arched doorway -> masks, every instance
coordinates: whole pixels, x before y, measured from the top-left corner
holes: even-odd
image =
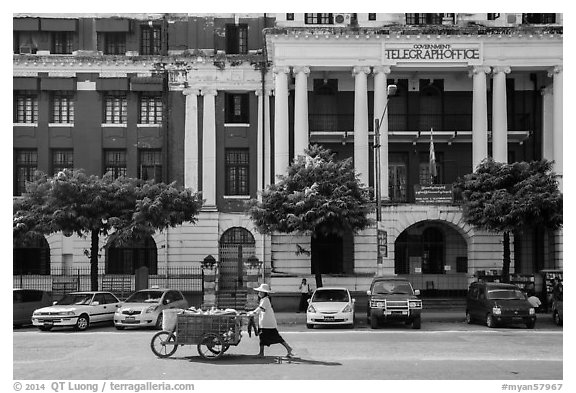
[[[466,290],[468,267],[467,263],[468,247],[466,240],[460,232],[452,225],[446,222],[438,220],[424,220],[413,225],[404,230],[397,238],[394,244],[394,250],[395,274],[407,276],[415,287],[422,290],[432,290],[436,293],[442,292],[447,295],[455,294]]]
[[[43,235],[30,235],[13,243],[13,275],[50,275],[50,248],[47,241]]]
[[[144,266],[148,268],[151,275],[157,274],[157,267],[158,263],[157,256],[157,247],[154,240],[151,236],[147,236],[139,240],[134,240],[126,244],[119,245],[112,242],[106,246],[105,270],[107,274],[134,274],[137,269]]]
[[[255,255],[255,240],[252,234],[244,228],[238,227],[234,227],[225,231],[220,239],[219,248],[219,260],[220,264],[219,271],[219,290],[230,291],[244,288],[245,284],[243,281],[244,263],[249,258]]]

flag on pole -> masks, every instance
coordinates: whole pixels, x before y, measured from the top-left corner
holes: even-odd
[[[435,177],[437,176],[436,160],[434,148],[433,137],[433,130],[431,127],[430,137],[429,158],[429,170],[432,183],[434,178]]]

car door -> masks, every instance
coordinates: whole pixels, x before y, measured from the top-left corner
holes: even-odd
[[[121,302],[113,295],[110,293],[103,293],[106,302],[105,315],[103,316],[104,320],[108,321],[112,321],[114,317],[114,314],[119,307],[121,306]]]
[[[478,293],[479,289],[477,285],[472,285],[469,289],[467,299],[467,305],[468,311],[472,319],[477,319],[479,318],[478,313]]]
[[[108,306],[105,299],[104,294],[99,293],[95,295],[90,306],[90,320],[93,322],[103,322],[106,318],[106,314]]]

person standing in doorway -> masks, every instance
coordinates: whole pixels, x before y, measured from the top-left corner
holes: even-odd
[[[257,288],[253,289],[258,292],[258,296],[260,300],[259,306],[248,314],[258,314],[259,327],[260,349],[258,357],[264,357],[264,346],[269,346],[273,344],[281,344],[287,349],[287,357],[293,357],[292,349],[284,339],[280,335],[277,329],[277,323],[270,299],[269,294],[272,292],[268,284],[263,283]]]
[[[301,295],[299,304],[298,313],[305,312],[307,308],[308,303],[308,299],[310,295],[311,291],[309,284],[307,284],[307,279],[303,278],[301,283],[299,286],[299,291]]]

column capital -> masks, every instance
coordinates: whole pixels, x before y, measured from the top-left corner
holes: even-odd
[[[559,74],[563,72],[563,67],[562,65],[558,65],[556,66],[555,66],[551,69],[548,70],[548,77],[552,77],[556,74]]]
[[[310,74],[310,67],[306,66],[295,66],[294,68],[293,66],[293,71],[295,74],[298,73],[303,73],[307,75]]]
[[[204,96],[211,95],[216,96],[218,93],[217,89],[211,88],[201,89],[201,95]]]
[[[281,73],[288,74],[290,73],[290,67],[288,66],[277,66],[272,68],[273,73],[277,74]]]
[[[266,89],[264,95],[267,96],[271,96],[273,95],[273,91],[270,89]],[[262,90],[258,89],[260,90],[255,90],[255,95],[259,97],[263,95],[262,92]]]
[[[198,96],[200,94],[200,90],[195,88],[185,88],[184,90],[183,88],[182,94],[186,96],[190,95],[194,95]]]
[[[509,66],[494,66],[492,69],[493,74],[502,73],[509,74],[511,71],[511,67]]]
[[[366,75],[370,73],[371,71],[371,70],[369,66],[356,66],[354,67],[353,68],[352,73],[355,75],[362,73],[366,74]]]
[[[488,74],[491,72],[491,68],[488,66],[473,66],[471,70],[469,72],[469,77],[471,77],[474,75],[482,73]]]
[[[542,96],[551,95],[553,94],[553,91],[552,86],[548,86],[540,89],[540,92]]]
[[[386,74],[390,74],[391,72],[391,67],[389,66],[380,65],[378,66],[374,66],[373,69],[373,73],[376,74],[381,73]]]

